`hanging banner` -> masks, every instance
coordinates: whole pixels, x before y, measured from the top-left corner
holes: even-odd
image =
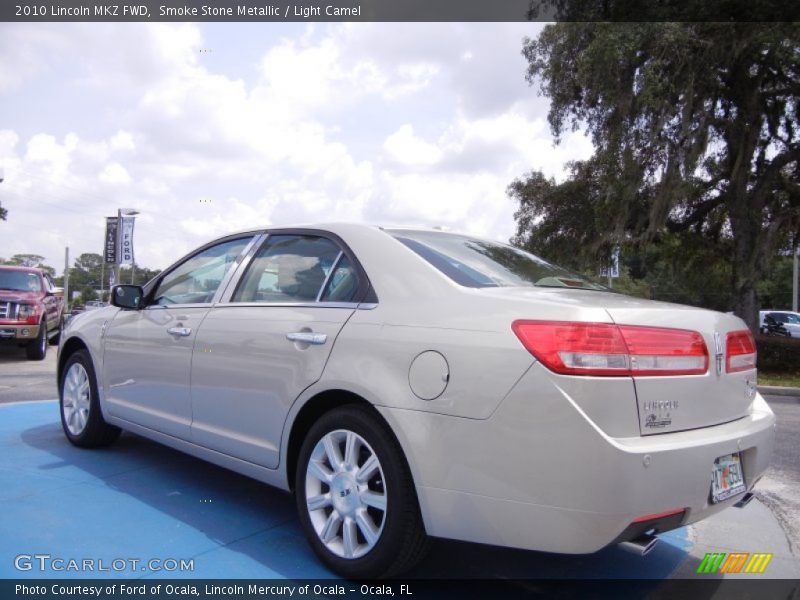
[[[122,217],[120,237],[120,254],[119,265],[132,265],[134,262],[133,235],[135,217],[132,216]]]
[[[115,264],[117,259],[118,233],[118,222],[117,217],[106,217],[106,224],[104,250],[104,262],[107,264]]]

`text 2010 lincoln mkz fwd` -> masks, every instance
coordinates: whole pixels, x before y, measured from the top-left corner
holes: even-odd
[[[739,317],[708,310],[632,298],[612,292],[512,246],[445,232],[337,224],[254,230],[217,239],[176,262],[144,287],[114,287],[111,306],[76,316],[63,334],[57,370],[64,432],[73,444],[88,447],[110,444],[122,428],[294,493],[308,541],[321,560],[336,572],[351,577],[388,577],[408,569],[424,554],[429,536],[560,553],[590,553],[617,542],[646,552],[660,533],[704,518],[749,497],[748,492],[767,468],[773,446],[774,414],[756,390],[756,352],[753,337]]]

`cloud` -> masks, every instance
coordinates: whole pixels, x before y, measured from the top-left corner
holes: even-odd
[[[3,24],[0,28],[0,96],[18,107],[19,119],[0,133],[0,160],[7,173],[1,189],[10,220],[0,224],[0,257],[24,251],[45,254],[52,265],[60,265],[64,246],[69,245],[75,254],[101,251],[104,219],[121,206],[140,209],[136,231],[137,258],[144,266],[161,267],[214,236],[261,225],[337,220],[446,226],[504,240],[513,233],[513,204],[504,191],[512,180],[534,167],[561,178],[567,160],[588,156],[592,145],[580,132],[554,147],[545,120],[547,105],[525,82],[521,38],[535,33],[540,24],[351,24],[254,27],[215,25],[215,55],[200,53],[208,44],[208,28],[194,24],[135,24]],[[43,112],[24,111],[44,95],[60,99]]]

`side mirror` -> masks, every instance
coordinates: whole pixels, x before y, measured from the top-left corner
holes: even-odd
[[[143,290],[141,286],[133,285],[118,285],[113,287],[111,294],[111,305],[125,309],[140,310],[143,297]]]

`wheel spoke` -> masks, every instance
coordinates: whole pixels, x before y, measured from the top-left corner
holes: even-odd
[[[332,434],[327,434],[323,439],[323,443],[327,457],[332,468],[335,472],[341,470],[343,461],[341,457],[338,445],[335,441]]]
[[[356,522],[368,545],[373,546],[379,537],[379,533],[371,521],[366,510],[361,510],[356,513]]]
[[[77,412],[76,410],[78,417],[78,425],[79,431],[83,429],[86,423],[87,419],[87,413],[83,410],[78,410]]]
[[[356,434],[348,431],[346,436],[345,445],[345,454],[344,461],[345,467],[349,469],[357,467],[358,452],[360,445]]]
[[[374,454],[371,454],[370,456],[361,467],[356,474],[356,480],[360,483],[365,483],[380,466],[379,462]]]
[[[337,537],[339,528],[342,522],[341,516],[334,510],[329,516],[324,527],[320,533],[320,537],[324,543],[328,543]]]
[[[344,551],[345,558],[353,558],[357,545],[356,522],[351,518],[346,518],[344,521],[342,532]]]
[[[386,498],[385,494],[381,494],[368,490],[361,494],[361,499],[364,504],[382,511],[386,511]]]
[[[326,483],[330,483],[333,477],[333,473],[326,468],[323,464],[314,460],[310,460],[308,467],[308,472],[317,479],[322,482]]]
[[[332,502],[329,492],[325,494],[321,494],[307,499],[307,505],[309,510],[312,511],[318,510],[326,507],[331,506]]]

